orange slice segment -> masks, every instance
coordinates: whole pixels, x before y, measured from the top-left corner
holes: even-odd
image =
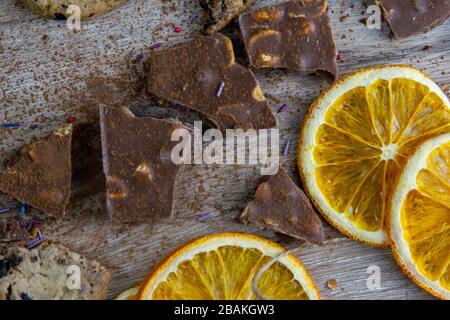
[[[431,293],[441,298],[450,299],[450,183],[450,134],[446,134],[425,142],[418,149],[415,154],[410,157],[400,178],[393,196],[392,207],[389,222],[389,234],[392,241],[392,249],[401,267],[415,282]]]
[[[170,300],[174,299],[189,300],[193,299],[202,300],[224,299],[241,300],[254,300],[259,298],[293,300],[319,299],[319,294],[314,284],[306,270],[296,257],[288,253],[276,243],[253,235],[233,233],[227,233],[203,237],[181,247],[159,264],[150,274],[139,290],[138,298],[144,300]]]
[[[346,76],[327,90],[313,103],[304,124],[299,145],[298,158],[299,169],[306,189],[316,206],[328,221],[343,233],[354,239],[373,245],[388,245],[388,237],[385,231],[385,221],[390,209],[391,197],[399,178],[408,159],[423,142],[431,138],[450,132],[450,104],[448,99],[438,86],[423,73],[411,67],[394,65],[368,68]]]

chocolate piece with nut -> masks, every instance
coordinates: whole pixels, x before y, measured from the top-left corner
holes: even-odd
[[[205,26],[205,33],[210,34],[215,33],[223,28],[230,23],[233,19],[237,17],[256,1],[254,0],[199,0],[200,4],[206,11],[208,20]]]
[[[235,62],[234,52],[230,38],[217,34],[213,36],[201,36],[187,43],[179,45],[173,48],[152,53],[149,60],[149,76],[148,91],[161,98],[197,111],[214,123],[221,129],[246,128],[258,129],[276,127],[276,120],[270,109],[263,93],[252,72]]]
[[[141,222],[156,218],[172,216],[173,207],[173,195],[176,176],[179,168],[171,159],[171,151],[176,143],[171,141],[172,131],[185,127],[179,122],[174,120],[163,120],[149,117],[143,118],[137,118],[126,108],[100,107],[101,136],[103,159],[103,168],[106,178],[106,201],[108,214],[112,220],[124,222]]]
[[[321,0],[311,0],[307,1],[292,1],[273,6],[265,7],[240,16],[240,27],[251,66],[255,68],[285,68],[324,75],[333,80],[337,77],[338,71],[336,60],[336,50],[327,14],[327,1]]]
[[[385,17],[389,24],[394,35],[399,38],[406,38],[419,32],[428,30],[444,22],[450,15],[450,0],[377,0],[378,5],[382,8]]]
[[[267,227],[281,233],[300,240],[304,240],[314,244],[323,244],[324,238],[323,226],[320,219],[315,212],[308,198],[301,189],[300,190],[281,167],[279,171],[276,175],[270,177],[264,182],[259,185],[253,200],[248,205],[241,215],[240,220],[253,222],[263,227]]]
[[[25,147],[12,159],[7,163],[5,172],[0,175],[0,190],[13,196],[18,200],[41,210],[55,217],[60,217],[64,216],[67,203],[70,195],[71,173],[71,152],[72,126],[68,125],[55,131],[54,133]]]

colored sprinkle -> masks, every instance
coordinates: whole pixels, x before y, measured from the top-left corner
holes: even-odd
[[[19,212],[23,214],[27,212],[28,211],[28,207],[27,204],[24,203],[20,205]]]
[[[76,120],[76,118],[72,116],[70,116],[67,118],[67,122],[70,123],[74,123]]]
[[[37,235],[39,239],[43,240],[43,236],[41,231],[42,230],[38,229]]]
[[[285,145],[283,155],[286,156],[288,155],[289,151],[289,149],[291,141],[292,140],[288,139]]]
[[[278,110],[278,111],[276,112],[281,113],[287,110],[288,106],[288,104],[286,103],[284,104],[282,104]]]
[[[191,17],[190,16],[190,21],[195,21],[195,20],[199,18],[197,17],[199,16],[195,15]]]
[[[196,220],[199,222],[203,222],[213,217],[215,215],[212,211],[212,213],[208,213],[201,216]]]
[[[150,45],[150,49],[155,49],[161,47],[162,43],[156,43],[151,46]]]
[[[143,57],[143,55],[141,54],[137,54],[132,60],[133,63],[136,63],[142,61]]]
[[[39,229],[37,228],[33,228],[30,233],[31,233],[32,239],[36,239],[38,235]]]
[[[38,246],[43,242],[44,242],[44,239],[43,239],[35,238],[37,239],[30,240],[25,243],[25,247],[28,249],[32,249],[37,247]]]
[[[6,208],[0,208],[0,214],[9,212],[15,208],[8,208],[4,207]]]
[[[231,220],[236,223],[241,224],[241,222],[240,215],[237,215],[233,217],[232,216]]]
[[[23,126],[23,124],[21,123],[2,123],[4,124],[0,124],[0,127],[8,128],[17,127]]]
[[[219,86],[216,93],[216,97],[220,97],[222,94],[225,86],[225,82],[222,81]]]
[[[342,62],[344,61],[343,57],[341,53],[338,53],[337,57],[337,61]]]
[[[182,31],[181,27],[177,26],[174,28],[174,30],[176,33],[180,33]]]
[[[38,125],[36,124],[34,124],[30,126],[31,130],[32,128],[33,130],[38,128]]]

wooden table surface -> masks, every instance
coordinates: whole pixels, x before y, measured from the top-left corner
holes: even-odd
[[[132,58],[140,53],[146,56],[154,43],[162,43],[163,47],[192,38],[201,30],[202,11],[195,0],[130,0],[128,4],[102,17],[82,23],[82,32],[68,31],[64,21],[47,21],[31,14],[13,0],[1,0],[0,8],[0,122],[23,122],[28,125],[18,128],[0,128],[0,160],[4,160],[16,150],[35,137],[42,137],[65,122],[69,114],[81,122],[95,119],[99,105],[130,105],[135,113],[163,116],[176,116],[191,121],[196,116],[162,108],[141,98],[140,93],[144,84],[145,73],[141,63],[132,63]],[[254,192],[260,177],[256,166],[209,166],[185,166],[181,169],[176,186],[175,209],[177,217],[133,226],[114,225],[107,220],[103,208],[103,197],[100,193],[73,204],[65,221],[49,223],[46,227],[46,236],[59,241],[90,258],[97,259],[109,269],[112,275],[110,297],[142,280],[150,268],[163,256],[181,244],[198,236],[227,231],[249,232],[270,238],[286,246],[300,246],[297,254],[312,275],[324,299],[428,299],[432,297],[408,280],[397,266],[388,249],[371,248],[347,239],[325,223],[327,241],[323,247],[291,243],[270,231],[234,223],[231,219],[240,212]],[[329,11],[335,42],[344,60],[339,65],[341,75],[368,66],[393,63],[410,64],[423,70],[445,89],[450,83],[450,21],[427,33],[402,40],[389,39],[389,29],[383,21],[381,30],[369,30],[362,21],[367,17],[362,1],[329,0]],[[310,104],[328,84],[319,77],[283,70],[259,70],[254,73],[271,102],[274,112],[281,103],[289,103],[288,111],[277,114],[282,142],[292,139],[289,156],[283,158],[284,165],[294,181],[299,182],[295,156],[299,127]],[[369,266],[379,266],[381,273],[381,289],[371,290],[366,286]],[[197,222],[198,214],[216,211],[218,216],[203,223]],[[336,279],[339,287],[335,290],[328,289],[326,284],[329,279]],[[258,6],[277,3],[282,1],[258,0]],[[180,26],[183,32],[175,33],[174,26]],[[243,55],[238,47],[237,54]],[[33,129],[32,124],[40,125]]]

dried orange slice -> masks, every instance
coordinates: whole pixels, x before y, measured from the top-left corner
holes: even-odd
[[[136,300],[136,296],[139,290],[139,286],[138,286],[127,289],[118,295],[118,296],[113,299],[115,300]]]
[[[305,269],[296,257],[286,251],[276,243],[253,235],[236,233],[225,233],[207,236],[186,244],[162,261],[150,274],[147,279],[142,285],[138,294],[138,298],[144,300],[214,300],[218,299],[249,300],[260,298],[291,300],[319,299],[319,294],[314,283]]]
[[[391,212],[389,219],[389,234],[394,254],[398,262],[408,276],[419,285],[432,294],[443,299],[450,299],[450,134],[446,134],[423,143],[414,155],[410,157],[405,167],[393,196]]]
[[[390,207],[391,195],[409,157],[423,141],[450,131],[450,104],[448,99],[439,87],[423,73],[409,66],[391,65],[364,69],[344,77],[327,90],[313,103],[304,124],[299,145],[298,160],[300,171],[306,190],[319,210],[327,220],[343,233],[352,238],[373,245],[387,245],[389,241],[385,229],[385,220]]]

